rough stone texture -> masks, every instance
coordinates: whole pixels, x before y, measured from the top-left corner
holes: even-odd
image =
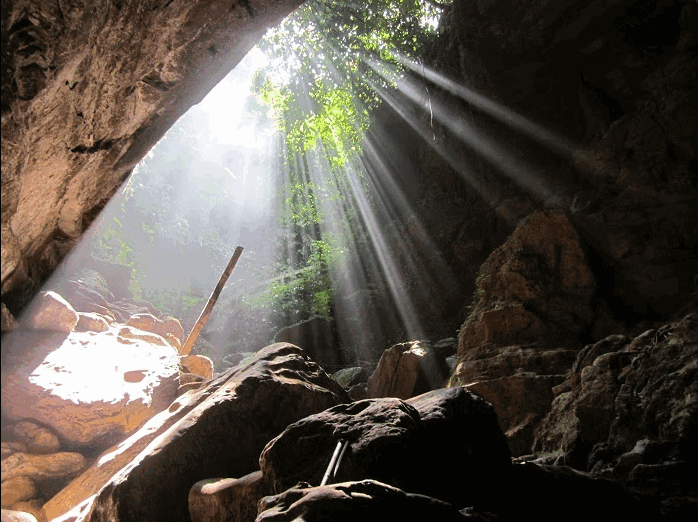
[[[210,379],[213,375],[214,367],[211,359],[202,355],[187,355],[180,358],[180,362],[188,372],[202,377],[205,379]]]
[[[176,319],[168,316],[165,320],[161,320],[150,314],[137,314],[130,317],[125,325],[157,334],[169,341],[170,336],[175,338],[172,343],[175,348],[179,351],[184,340],[184,331],[180,322]]]
[[[2,66],[2,282],[3,302],[7,291],[36,284],[55,268],[140,158],[190,106],[197,102],[236,65],[268,27],[276,23],[299,4],[299,0],[252,1],[232,4],[212,1],[159,3],[149,0],[113,3],[90,2],[79,5],[37,1],[3,3],[2,30],[3,55]],[[27,275],[12,281],[23,269]]]
[[[355,385],[367,383],[368,375],[365,369],[361,367],[352,367],[350,368],[345,368],[331,375],[331,377],[343,387],[348,389]]]
[[[350,399],[344,390],[328,376],[298,347],[284,343],[277,343],[261,350],[249,361],[210,381],[199,390],[186,393],[119,445],[103,453],[99,460],[44,506],[48,518],[56,518],[76,506],[77,520],[101,520],[105,517],[118,517],[119,521],[161,520],[165,521],[189,520],[187,500],[190,489],[198,481],[213,477],[241,477],[258,469],[258,458],[263,446],[293,421]],[[78,508],[79,504],[94,495],[93,499]]]
[[[178,386],[179,364],[178,356],[171,346],[153,345],[142,340],[128,339],[128,344],[123,344],[116,328],[103,332],[76,332],[66,333],[15,330],[3,337],[2,394],[2,413],[12,420],[33,419],[51,427],[65,442],[79,446],[107,447],[139,427],[148,419],[169,405],[176,395]],[[137,382],[127,379],[131,372],[141,372],[141,379]]]
[[[49,291],[47,292],[42,292],[39,297],[35,300],[25,317],[23,317],[22,326],[33,329],[40,330],[47,330],[70,333],[78,323],[79,318],[77,313],[65,299],[55,292]]]
[[[478,129],[507,164],[495,166],[472,159],[472,143],[459,144],[463,135],[435,128],[441,147],[423,143],[419,174],[435,185],[447,177],[436,169],[431,174],[421,164],[445,164],[438,156],[443,149],[464,160],[453,167],[456,172],[469,173],[480,168],[480,177],[469,175],[469,180],[479,191],[484,204],[499,210],[509,201],[531,199],[537,208],[552,206],[570,209],[575,226],[594,257],[599,294],[610,303],[613,317],[673,314],[694,291],[698,222],[690,216],[698,205],[695,172],[698,149],[689,137],[695,135],[698,118],[698,54],[698,8],[692,0],[648,3],[632,0],[613,0],[601,3],[565,0],[555,3],[536,1],[507,6],[499,2],[456,2],[443,21],[442,35],[423,60],[442,75],[485,96],[485,103],[500,102],[501,114],[465,95],[463,101],[450,99],[447,121],[462,121]],[[474,213],[458,212],[458,198],[471,187],[450,198],[449,218],[467,229],[460,242],[485,240],[484,256],[497,237],[488,226],[468,227]],[[495,223],[519,213],[486,211],[482,213]],[[446,191],[437,194],[434,206],[444,213],[449,201]],[[610,325],[596,332],[595,341],[622,330]],[[541,122],[553,135],[536,134],[531,122]],[[439,89],[432,89],[433,107],[441,101]],[[514,115],[532,119],[516,127]],[[447,226],[442,218],[434,224],[433,238],[438,226]]]
[[[230,478],[208,479],[195,483],[189,492],[188,500],[190,517],[192,522],[210,522],[232,520],[239,522],[254,522],[257,516],[257,504],[263,497],[272,493],[267,484],[263,479],[261,471],[257,471],[238,479]]]
[[[446,522],[472,520],[459,512],[453,506],[433,498],[417,494],[407,493],[390,485],[373,480],[364,480],[356,482],[346,482],[320,487],[311,487],[306,483],[277,495],[264,498],[260,503],[258,522],[291,522],[295,520],[313,521],[327,519],[329,513],[333,521],[338,522],[362,520],[368,522],[382,522],[386,520],[437,520]]]
[[[10,455],[17,452],[22,452],[26,453],[28,451],[26,445],[22,443],[18,442],[2,442],[2,449],[1,458],[4,459]]]
[[[1,329],[2,333],[14,330],[18,325],[14,317],[7,308],[4,303],[0,303],[1,309],[0,307],[1,314],[0,321]]]
[[[425,392],[442,387],[447,376],[445,366],[435,353],[429,344],[421,341],[396,344],[384,352],[374,372],[369,379],[367,385],[367,398],[390,397],[395,397],[406,399]]]
[[[2,522],[38,522],[36,517],[29,513],[14,510],[10,510],[2,509],[1,516]]]
[[[536,428],[549,411],[554,395],[553,388],[561,384],[575,361],[577,350],[570,348],[561,348],[539,343],[501,347],[488,343],[468,350],[458,362],[450,384],[465,386],[482,396],[494,406],[500,426],[506,435],[511,453],[515,456],[524,455],[530,453]]]
[[[682,466],[694,469],[698,463],[698,453],[694,442],[698,436],[698,404],[695,399],[698,394],[698,315],[690,314],[681,321],[645,333],[631,340],[615,336],[581,351],[575,366],[579,371],[572,373],[553,402],[552,410],[537,432],[533,449],[544,452],[564,451],[560,460],[578,469],[587,469],[628,483],[637,489],[663,498],[663,511],[669,516],[677,516],[696,502],[689,499],[698,496],[698,480],[676,480]],[[593,363],[588,364],[593,354],[598,354]]]
[[[108,331],[109,327],[109,323],[105,317],[97,313],[78,312],[79,319],[74,331],[83,332],[87,331],[98,332]]]
[[[1,461],[3,481],[9,480],[20,477],[28,477],[34,480],[40,480],[60,478],[71,475],[74,475],[86,467],[87,461],[83,455],[73,452],[62,452],[46,455],[37,455],[22,453],[15,453]]]
[[[547,345],[543,343],[499,347],[488,345],[484,345],[466,352],[463,357],[459,359],[456,376],[460,383],[464,385],[474,382],[511,376],[518,373],[533,373],[541,375],[556,375],[568,373],[575,360],[578,350],[571,348],[563,348]]]
[[[485,503],[489,500],[496,476],[507,471],[510,464],[508,451],[491,406],[463,389],[436,390],[410,400],[411,405],[396,398],[370,399],[332,408],[294,423],[267,445],[260,457],[260,466],[265,478],[278,493],[302,481],[319,485],[338,440],[347,440],[349,445],[333,481],[375,479],[411,492],[426,494],[465,505],[469,502]],[[468,468],[470,472],[454,481],[451,470]]]
[[[458,352],[461,356],[471,349],[486,343],[508,345],[523,341],[538,341],[544,334],[548,338],[556,334],[578,335],[591,325],[594,315],[591,304],[596,288],[593,275],[588,266],[579,236],[563,212],[555,211],[536,212],[523,220],[506,242],[491,254],[480,269],[476,306],[460,332]]]
[[[125,344],[131,344],[135,341],[141,341],[165,347],[172,347],[172,345],[165,340],[161,335],[155,334],[147,331],[141,330],[131,326],[120,326],[118,329],[118,334],[117,336],[120,343]]]
[[[17,476],[7,479],[4,478],[0,486],[2,508],[7,508],[18,502],[31,499],[37,496],[37,492],[34,481],[27,476]]]
[[[16,438],[27,446],[29,452],[38,454],[53,453],[57,452],[60,447],[60,442],[54,433],[48,429],[30,421],[21,421],[13,426],[13,432]]]

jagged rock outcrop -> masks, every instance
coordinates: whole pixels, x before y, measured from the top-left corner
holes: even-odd
[[[521,342],[582,334],[588,329],[594,318],[592,300],[596,291],[596,283],[587,261],[579,235],[563,211],[546,211],[532,214],[521,222],[512,235],[490,255],[480,268],[475,307],[459,335],[459,354],[485,343],[503,346]]]
[[[172,521],[189,519],[187,500],[190,488],[197,482],[212,477],[243,476],[258,469],[259,454],[267,443],[291,423],[305,416],[349,400],[347,393],[298,347],[282,342],[261,349],[249,362],[213,379],[200,389],[186,393],[119,445],[102,454],[96,462],[44,506],[48,518],[58,517],[77,505],[73,513],[82,512],[76,520],[103,520],[104,515],[123,522],[130,520]]]
[[[698,404],[695,398],[698,394],[698,316],[692,313],[679,322],[654,330],[650,330],[633,339],[622,336],[614,336],[584,348],[580,353],[567,380],[555,389],[556,395],[550,413],[537,431],[533,450],[541,452],[563,452],[558,459],[576,468],[607,476],[662,499],[667,516],[681,518],[686,513],[698,511],[694,500],[698,494],[698,481],[683,474],[685,470],[695,468],[698,462],[698,453],[694,442],[698,434]]]
[[[500,425],[508,438],[510,449],[515,456],[530,453],[535,429],[548,412],[554,396],[551,389],[562,382],[574,362],[579,343],[574,339],[590,330],[594,317],[593,297],[596,291],[594,276],[588,264],[581,240],[566,215],[561,210],[533,213],[521,222],[512,235],[490,255],[482,266],[477,281],[476,302],[459,335],[458,360],[452,383],[467,386],[495,405]]]
[[[248,51],[264,31],[301,3],[297,0],[222,2],[157,2],[146,0],[107,3],[93,2],[74,4],[55,1],[31,1],[19,2],[2,1],[2,301],[11,296],[13,307],[21,306],[64,257],[142,156],[190,106],[199,101]]]

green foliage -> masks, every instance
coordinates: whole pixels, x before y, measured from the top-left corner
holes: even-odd
[[[375,72],[369,63],[389,62],[398,75],[404,69],[397,57],[417,58],[423,45],[436,35],[437,20],[448,4],[421,0],[375,0],[371,2],[347,4],[338,0],[309,0],[277,27],[268,32],[260,47],[269,58],[269,65],[255,77],[253,86],[260,103],[274,109],[278,129],[286,133],[288,152],[292,154],[305,152],[322,145],[332,167],[343,167],[352,156],[359,154],[361,140],[369,122],[369,112],[379,105],[380,97],[374,88],[385,88],[395,83]]]

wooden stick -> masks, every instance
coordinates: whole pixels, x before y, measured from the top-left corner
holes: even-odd
[[[243,250],[243,247],[237,246],[226,268],[222,274],[215,288],[210,296],[206,305],[189,334],[181,350],[180,355],[188,355],[199,335],[209,318],[213,308],[227,280],[231,274]]]

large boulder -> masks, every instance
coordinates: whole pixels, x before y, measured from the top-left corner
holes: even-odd
[[[188,494],[193,485],[199,481],[213,477],[242,477],[258,469],[260,453],[266,444],[292,422],[340,403],[350,401],[345,391],[298,347],[285,343],[278,343],[260,350],[251,360],[210,381],[199,389],[187,392],[118,446],[104,452],[96,462],[43,507],[49,519],[60,516],[75,507],[76,519],[82,521],[112,520],[127,521],[189,521]]]
[[[368,380],[367,393],[367,398],[392,397],[406,399],[443,386],[447,376],[447,372],[444,361],[436,356],[435,352],[429,343],[421,341],[401,343],[389,348],[383,353],[374,372]]]
[[[208,357],[201,355],[187,355],[180,357],[180,362],[187,372],[203,377],[205,379],[210,379],[213,375],[214,368],[213,361]]]
[[[41,454],[52,453],[57,452],[60,446],[60,442],[54,433],[50,430],[31,421],[24,420],[19,422],[13,426],[12,430],[14,435],[18,441],[25,444],[29,452]]]
[[[0,486],[2,508],[8,508],[20,501],[29,500],[35,498],[38,494],[34,480],[24,475],[20,475],[13,478],[5,479],[4,478]]]
[[[37,455],[18,452],[2,460],[2,480],[6,481],[26,476],[34,481],[48,480],[72,476],[86,467],[88,461],[82,454],[74,452],[62,452],[45,455]]]
[[[35,300],[25,316],[23,318],[23,326],[33,329],[42,330],[46,330],[69,333],[74,329],[78,322],[79,318],[77,313],[69,303],[61,296],[55,292],[51,291],[47,291],[40,294]]]
[[[373,480],[363,480],[354,482],[346,482],[319,487],[303,484],[277,495],[264,498],[260,503],[258,522],[292,522],[296,520],[328,520],[330,513],[332,522],[347,522],[359,520],[366,522],[382,522],[386,520],[436,520],[446,522],[484,520],[467,517],[445,502],[423,495],[407,493],[390,485]]]
[[[177,353],[167,343],[153,344],[142,338],[154,334],[133,330],[142,334],[126,338],[120,335],[126,327],[98,332],[72,332],[68,334],[55,332],[16,330],[6,335],[3,341],[2,396],[2,411],[10,420],[31,419],[50,426],[65,444],[83,447],[105,448],[137,429],[151,417],[168,406],[176,396],[178,386],[179,362]]]
[[[369,399],[346,405],[340,405],[294,423],[266,446],[260,458],[260,466],[265,478],[278,493],[302,481],[319,485],[338,441],[348,441],[348,447],[333,478],[335,482],[375,479],[410,492],[425,494],[466,506],[468,502],[485,504],[489,501],[498,476],[509,469],[510,461],[506,444],[490,404],[461,388],[435,390],[412,399],[408,403],[395,398]],[[452,469],[469,469],[468,473],[453,480]]]

